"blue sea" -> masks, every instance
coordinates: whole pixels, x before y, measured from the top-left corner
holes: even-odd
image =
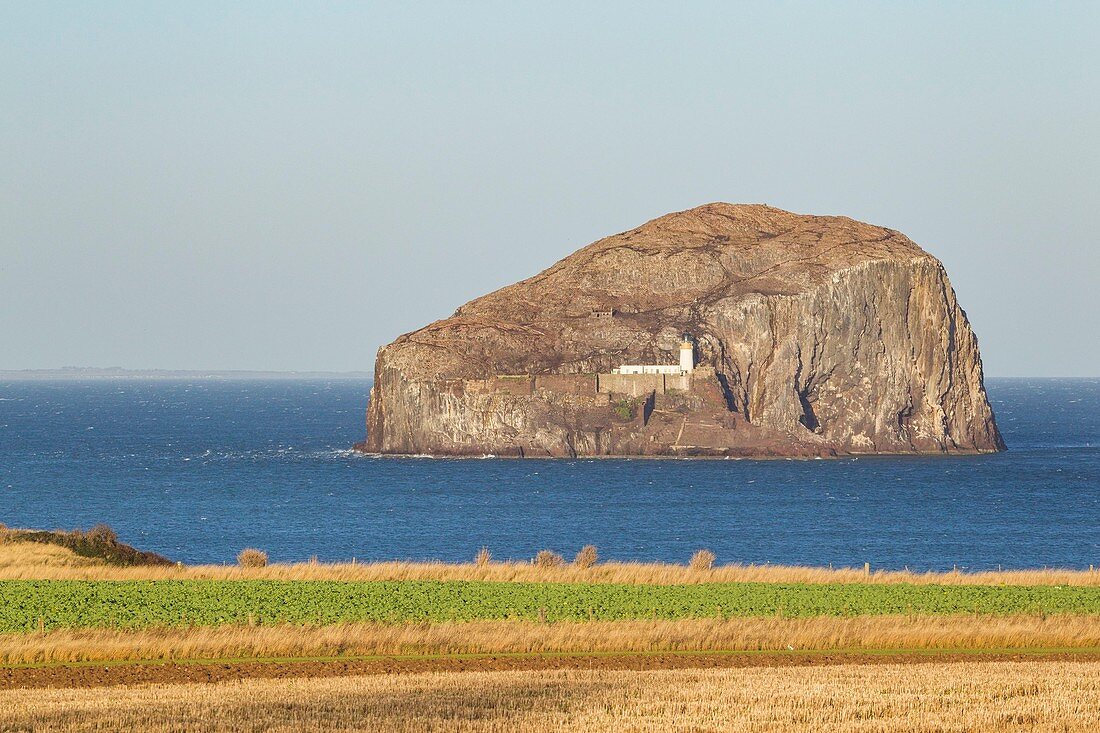
[[[722,562],[863,566],[938,570],[1100,565],[1100,380],[990,380],[987,385],[1009,452],[979,457],[883,457],[830,460],[558,460],[385,458],[358,456],[349,448],[364,437],[364,413],[370,384],[352,381],[102,380],[0,382],[0,522],[16,527],[73,528],[108,522],[124,541],[188,563],[230,563],[243,546],[264,548],[275,561],[404,559],[469,560],[484,545],[498,558],[526,559],[544,547],[570,555],[586,543],[596,544],[603,558],[684,562],[696,548],[710,548]]]

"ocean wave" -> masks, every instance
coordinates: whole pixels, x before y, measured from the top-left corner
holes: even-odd
[[[303,448],[292,446],[276,446],[264,448],[235,450],[231,449],[206,449],[200,453],[168,455],[163,456],[163,460],[176,460],[199,463],[203,465],[231,462],[258,462],[288,460],[297,461],[324,460],[347,460],[365,458],[380,458],[381,454],[369,454],[350,448]]]

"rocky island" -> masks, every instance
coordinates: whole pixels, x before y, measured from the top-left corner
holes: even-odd
[[[899,232],[842,217],[800,215],[766,206],[716,203],[669,215],[588,245],[539,274],[465,304],[451,315],[380,348],[367,415],[367,438],[359,449],[382,454],[537,456],[827,456],[885,453],[979,453],[1005,448],[986,395],[978,344],[941,263]]]

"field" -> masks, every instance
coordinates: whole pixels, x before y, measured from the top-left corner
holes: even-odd
[[[753,731],[828,730],[852,733],[1054,731],[1093,731],[1100,723],[1100,662],[973,662],[637,671],[607,670],[568,670],[525,672],[457,672],[306,679],[257,679],[228,684],[183,684],[110,688],[0,691],[0,729],[56,731],[129,730],[200,731],[322,731],[326,730],[455,731],[478,733],[565,731]]]
[[[509,583],[466,581],[217,581],[195,580],[131,581],[20,581],[0,581],[0,632],[89,627],[126,628],[209,626],[228,624],[329,624],[359,622],[391,623],[484,620],[603,621],[637,619],[679,619],[766,616],[804,617],[825,616],[979,614],[1100,614],[1100,586],[986,586],[970,585],[715,583],[683,585],[658,585],[578,583]]]
[[[924,574],[846,569],[729,566],[710,569],[625,563],[540,567],[531,563],[413,563],[273,565],[255,568],[133,564],[130,551],[99,553],[93,542],[73,548],[51,541],[0,541],[0,730],[99,730],[143,727],[152,730],[462,730],[466,731],[816,729],[851,731],[1083,730],[1095,727],[1100,706],[1100,573],[1058,570]]]

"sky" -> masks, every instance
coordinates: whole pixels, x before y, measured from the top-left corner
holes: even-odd
[[[119,366],[138,368],[370,371],[377,348],[480,295],[540,271],[585,244],[667,213],[709,202],[762,203],[801,213],[844,215],[901,231],[942,260],[979,339],[987,376],[1100,376],[1100,42],[1100,3],[528,3],[0,2],[0,369]]]

